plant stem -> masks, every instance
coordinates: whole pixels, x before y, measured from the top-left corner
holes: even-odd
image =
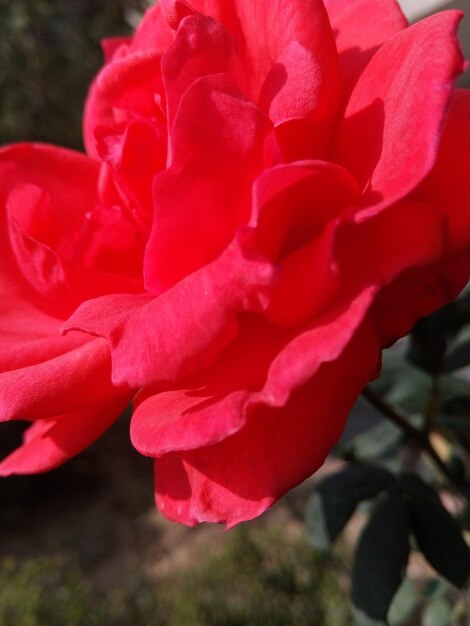
[[[378,395],[370,386],[366,386],[362,393],[365,399],[375,408],[387,418],[396,424],[405,434],[408,438],[418,444],[445,476],[455,487],[460,488],[450,470],[441,458],[432,445],[427,432],[423,432],[417,429],[404,417]]]

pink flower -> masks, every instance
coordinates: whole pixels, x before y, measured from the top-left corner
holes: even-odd
[[[394,0],[194,0],[191,6],[181,1],[163,0],[148,11],[133,38],[104,41],[107,63],[91,87],[84,122],[87,156],[52,146],[27,144],[5,147],[0,154],[2,227],[0,389],[1,418],[31,420],[22,445],[0,464],[0,474],[43,472],[62,463],[99,437],[137,392],[130,436],[138,451],[155,459],[156,504],[167,517],[191,525],[203,521],[236,523],[258,516],[284,493],[318,469],[341,433],[348,411],[365,384],[378,373],[381,349],[406,333],[417,319],[454,298],[467,282],[470,268],[470,92],[453,89],[464,64],[455,34],[461,13],[447,11],[409,27]]]

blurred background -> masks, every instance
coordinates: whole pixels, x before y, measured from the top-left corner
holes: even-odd
[[[0,479],[0,626],[291,626],[348,626],[352,623],[347,592],[351,550],[346,538],[329,557],[312,549],[305,539],[304,505],[309,483],[287,496],[263,518],[224,534],[222,527],[204,526],[190,530],[165,521],[154,509],[151,462],[133,451],[128,437],[129,415],[125,415],[104,438],[75,460],[47,475]],[[81,149],[81,111],[90,80],[103,62],[99,42],[102,37],[131,33],[147,3],[142,0],[0,0],[0,144],[25,140],[44,141]],[[422,0],[401,0],[410,17],[415,20],[447,3]],[[0,447],[3,457],[22,437],[17,425],[3,424]],[[470,57],[470,20],[467,16],[461,31]]]

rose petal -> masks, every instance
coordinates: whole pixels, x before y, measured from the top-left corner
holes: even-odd
[[[452,97],[448,118],[445,125],[436,165],[414,195],[417,200],[438,207],[447,217],[446,249],[448,253],[454,254],[466,250],[470,247],[470,187],[468,180],[470,169],[470,90],[457,90]]]
[[[172,44],[174,37],[174,33],[162,12],[161,2],[159,2],[147,10],[133,38],[132,49],[136,51],[166,50]]]
[[[112,108],[107,99],[103,97],[96,78],[95,78],[90,86],[86,100],[84,109],[82,129],[83,139],[84,144],[87,155],[93,159],[99,160],[99,157],[96,145],[95,130],[98,126],[111,126],[114,122],[114,117]]]
[[[95,136],[95,129],[100,126],[111,126],[114,122],[114,115],[110,102],[103,95],[99,87],[97,77],[91,83],[86,100],[84,110],[82,130],[85,149],[88,156],[94,159],[99,160]],[[113,37],[104,39],[101,42],[105,60],[105,66],[120,56],[125,56],[132,42],[131,37]]]
[[[141,308],[153,301],[148,294],[141,294],[112,294],[85,301],[62,326],[62,333],[65,334],[74,329],[94,336],[108,338],[113,346],[117,345],[131,316]]]
[[[159,4],[160,4],[162,12],[170,28],[176,31],[184,19],[190,16],[195,16],[196,13],[192,6],[184,0],[161,0]]]
[[[72,350],[89,341],[88,337],[72,334],[65,339],[59,335],[60,320],[36,308],[32,303],[13,294],[4,294],[0,306],[0,334],[2,338],[0,345],[0,373],[39,363],[44,360],[48,360]]]
[[[372,207],[359,213],[357,220],[364,219],[408,194],[428,174],[436,159],[442,125],[455,79],[462,70],[463,62],[456,34],[461,12],[449,11],[433,16],[412,26],[396,36],[376,53],[356,84],[346,109],[344,121],[339,130],[337,145],[337,160],[355,175],[364,193],[364,204]]]
[[[3,294],[18,297],[28,302],[35,301],[40,307],[45,305],[25,278],[25,273],[21,271],[21,262],[18,249],[11,241],[12,229],[14,237],[18,229],[18,222],[38,236],[55,245],[68,240],[78,227],[80,213],[89,201],[91,188],[96,180],[97,165],[82,155],[68,150],[37,144],[20,144],[0,149],[0,248],[2,252],[2,262],[0,266],[0,280]],[[20,185],[24,187],[26,183],[26,199],[31,201],[24,206],[18,201],[15,212],[16,225],[9,223],[6,207],[11,191]],[[39,189],[44,185],[55,202],[43,204],[44,197]],[[69,219],[65,218],[60,209],[70,212]],[[37,212],[27,212],[32,202]],[[65,301],[58,304],[60,309],[68,305]],[[77,187],[77,193],[70,193],[70,189]],[[46,220],[46,212],[50,214]]]
[[[161,456],[170,451],[192,449],[203,445],[211,445],[238,431],[246,421],[245,405],[252,392],[262,388],[272,360],[292,336],[288,333],[267,323],[260,317],[245,314],[239,321],[240,327],[236,338],[219,355],[208,371],[197,374],[191,380],[181,383],[189,387],[164,390],[160,392],[150,389],[143,390],[137,398],[131,425],[131,438],[138,451],[147,456]],[[246,355],[256,343],[256,358],[247,359]]]
[[[218,352],[233,338],[237,328],[236,313],[246,310],[260,310],[266,303],[266,295],[271,290],[274,279],[273,267],[265,262],[247,259],[240,252],[237,245],[233,243],[219,259],[183,279],[175,286],[146,304],[146,296],[111,296],[84,303],[73,315],[64,326],[64,331],[77,330],[107,337],[110,342],[113,355],[113,381],[117,384],[126,383],[135,388],[157,382],[177,379],[194,369],[204,367],[210,363]]]
[[[150,119],[161,117],[161,108],[156,96],[162,96],[163,92],[161,73],[160,69],[162,53],[161,51],[140,51],[128,54],[104,67],[97,78],[97,86],[100,98],[107,102],[114,108]]]
[[[133,393],[123,388],[118,388],[111,383],[111,366],[109,350],[106,342],[102,339],[95,339],[48,360],[14,370],[10,370],[0,374],[0,421],[15,419],[35,420],[72,412],[126,393],[131,397]]]
[[[78,212],[86,210],[86,206],[80,206],[82,200],[86,201],[91,185],[96,179],[96,164],[73,152],[42,145],[22,144],[1,149],[0,154],[0,201],[2,205],[0,236],[2,255],[0,278],[3,299],[0,308],[0,326],[2,333],[2,345],[0,358],[0,420],[25,418],[32,419],[60,414],[87,405],[85,398],[102,400],[113,396],[117,390],[109,382],[109,354],[105,343],[78,336],[64,338],[59,335],[61,302],[47,303],[28,284],[18,270],[19,256],[12,253],[5,209],[6,199],[12,188],[23,189],[24,204],[19,203],[14,213],[22,227],[28,229],[37,236],[50,237],[50,242],[60,245],[60,228],[65,229],[65,236],[75,228]],[[47,222],[41,204],[43,196],[36,186],[45,185],[53,198],[54,219]],[[89,389],[88,374],[97,378],[98,389]],[[28,214],[29,199],[40,210]],[[59,207],[70,214],[68,219],[60,213]],[[84,280],[84,273],[80,272],[80,281]]]
[[[97,188],[99,167],[97,163],[78,153],[68,150],[40,144],[20,144],[0,150],[0,201],[3,205],[2,217],[3,223],[2,234],[10,236],[2,242],[2,280],[9,285],[9,291],[22,291],[24,297],[36,299],[38,306],[52,307],[55,314],[67,317],[82,299],[115,291],[138,291],[142,288],[138,281],[100,270],[95,267],[84,267],[92,238],[90,216],[97,209]],[[110,245],[113,231],[108,228],[107,237],[100,237],[100,250]],[[114,214],[120,217],[119,210],[114,209]],[[126,266],[130,263],[128,254]],[[20,269],[22,277],[17,276]],[[116,267],[110,268],[119,271]]]
[[[60,317],[67,317],[83,300],[118,291],[138,292],[141,288],[140,281],[95,269],[60,257],[54,249],[35,239],[29,233],[22,230],[21,226],[29,227],[34,232],[28,221],[41,215],[41,206],[49,206],[49,197],[39,188],[29,185],[20,185],[10,195],[8,201],[10,244],[24,278],[40,297],[45,300],[44,304]],[[104,243],[101,239],[97,253],[98,258],[91,258],[104,266],[101,250]],[[109,239],[117,234],[109,227],[107,234]],[[87,258],[92,257],[93,248],[88,244]],[[130,250],[127,255],[130,260],[134,251]],[[66,248],[64,241],[58,247]],[[121,253],[125,249],[125,245],[121,245]],[[110,263],[112,269],[116,269]]]
[[[43,144],[18,144],[0,149],[0,166],[3,207],[9,194],[19,183],[46,190],[50,198],[47,221],[43,208],[37,206],[38,214],[20,215],[21,207],[17,207],[15,218],[21,222],[21,226],[33,236],[62,252],[61,245],[67,250],[73,237],[81,231],[86,212],[96,204],[96,192],[99,168],[96,162],[75,151]]]
[[[257,179],[253,187],[253,211],[249,229],[245,230],[245,235],[257,253],[274,260],[280,255],[293,251],[319,235],[328,223],[334,220],[340,213],[356,203],[359,195],[356,183],[347,171],[336,165],[320,161],[305,161],[286,165],[281,165],[265,170]]]
[[[304,324],[321,312],[338,291],[341,282],[335,258],[336,218],[356,202],[358,191],[355,182],[347,172],[340,167],[324,162],[306,161],[288,165],[278,166],[265,171],[257,180],[254,187],[254,210],[251,224],[244,234],[244,244],[271,259],[277,259],[279,266],[279,279],[274,289],[266,315],[274,323],[289,327]]]
[[[268,122],[256,107],[242,95],[226,75],[218,75],[197,80],[186,92],[181,103],[171,139],[172,149],[171,165],[168,170],[158,175],[155,182],[155,217],[144,260],[145,288],[153,294],[161,293],[192,272],[215,259],[230,242],[237,227],[249,220],[251,185],[261,165],[264,138],[269,128]]]
[[[350,341],[371,305],[374,291],[369,289],[361,294],[351,303],[333,309],[299,335],[275,327],[256,317],[248,316],[242,319],[237,338],[218,358],[208,370],[202,372],[187,382],[191,387],[158,392],[146,390],[138,397],[131,428],[133,443],[139,451],[146,455],[158,457],[174,451],[190,450],[216,443],[227,437],[244,425],[252,408],[261,404],[276,407],[285,406],[293,390],[307,382],[324,363],[336,360],[345,346]],[[246,360],[246,353],[255,342],[257,347],[257,359]]]
[[[247,2],[243,0],[194,0],[190,3],[194,8],[222,23],[229,32],[235,35],[238,49],[250,83],[249,92],[253,100],[257,101],[263,84],[268,73],[284,51],[292,42],[297,41],[320,58],[325,59],[324,51],[330,46],[334,46],[331,30],[322,0],[260,0],[256,2]]]
[[[427,266],[409,268],[380,294],[374,307],[374,314],[384,345],[388,345],[408,332],[417,320],[452,301],[467,284],[470,274],[469,233],[469,216],[470,198],[466,183],[468,168],[470,137],[468,126],[470,110],[470,99],[467,91],[457,91],[453,96],[440,147],[436,166],[412,196],[417,205],[421,205],[429,217],[440,213],[446,221],[446,226],[441,235],[443,239],[440,256],[429,259]],[[437,238],[417,224],[413,225],[408,216],[403,216],[405,226],[396,226],[402,236],[407,233],[415,235],[417,241],[425,245],[427,238],[430,243]],[[404,258],[400,252],[396,257]]]
[[[109,37],[101,40],[101,46],[104,53],[105,59],[105,64],[110,63],[117,54],[122,53],[126,48],[127,50],[133,41],[131,37]]]
[[[334,253],[345,285],[383,285],[391,282],[403,271],[420,266],[431,265],[440,260],[443,255],[446,220],[442,212],[432,206],[409,201],[403,201],[370,219],[360,224],[344,222],[339,228]],[[415,300],[408,291],[403,293],[399,300]]]
[[[308,158],[318,158],[325,153],[340,102],[340,80],[337,53],[328,28],[322,30],[324,37],[319,39],[315,49],[311,50],[298,41],[291,42],[277,60],[268,74],[260,93],[260,106],[274,123],[276,130],[276,135],[284,160],[296,160]],[[299,124],[303,127],[308,137],[309,145],[304,141],[299,141]]]
[[[230,74],[235,81],[240,85],[242,70],[237,65],[237,58],[234,53],[232,42],[222,25],[208,17],[199,14],[186,17],[179,26],[174,42],[162,57],[162,72],[165,89],[167,118],[168,128],[171,133],[181,99],[186,90],[199,78],[214,74]]]
[[[155,466],[157,504],[162,512],[171,519],[191,525],[204,521],[226,522],[228,528],[259,515],[277,500],[279,496],[306,478],[322,464],[326,455],[341,433],[349,409],[364,385],[376,371],[379,352],[375,334],[368,324],[364,323],[353,334],[349,341],[332,360],[324,363],[315,374],[286,398],[285,404],[277,404],[273,401],[253,406],[246,425],[235,434],[214,445],[183,452],[169,452],[157,460]],[[309,369],[303,364],[305,343],[299,338],[296,350],[291,351],[291,372],[297,369],[296,380],[300,381]],[[317,348],[321,352],[323,345],[317,341]],[[351,369],[351,361],[356,366]]]
[[[298,41],[294,41],[283,51],[270,71],[264,83],[260,98],[260,106],[268,115],[275,125],[290,119],[310,117],[325,122],[335,118],[339,87],[339,79],[335,49],[328,46],[328,50],[320,57]]]
[[[409,25],[398,3],[394,0],[324,0],[335,38],[341,66],[343,87],[343,96],[346,101],[360,76],[378,48]]]
[[[97,439],[108,429],[128,404],[128,396],[116,398],[96,406],[64,415],[55,419],[40,420],[36,422],[25,431],[23,443],[0,463],[0,476],[4,477],[14,474],[35,474],[48,471],[57,467],[78,454],[93,443]]]
[[[380,293],[373,309],[373,315],[381,340],[381,344],[386,347],[407,334],[418,320],[454,300],[467,284],[470,276],[470,254],[468,249],[457,257],[449,259],[444,259],[440,262],[421,268],[414,267],[406,271]],[[411,299],[408,294],[414,294]]]
[[[335,256],[336,223],[332,223],[321,236],[284,257],[279,265],[279,280],[273,292],[266,315],[270,321],[281,326],[292,327],[301,326],[317,316],[327,307],[338,293],[341,286],[341,277]]]
[[[166,135],[164,136],[161,126],[142,119],[136,119],[123,128],[98,127],[95,131],[97,144],[97,153],[112,169],[114,175],[111,182],[119,188],[120,196],[127,204],[131,213],[142,227],[142,233],[138,233],[141,237],[148,236],[148,232],[152,218],[153,202],[152,190],[153,180],[156,174],[165,168],[166,160]],[[139,267],[143,263],[139,258]],[[141,155],[146,155],[144,160]]]

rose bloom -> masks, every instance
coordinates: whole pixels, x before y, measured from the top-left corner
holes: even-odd
[[[29,143],[4,147],[0,157],[2,223],[0,389],[1,419],[30,421],[23,443],[0,464],[1,475],[43,472],[59,465],[99,438],[134,397],[131,439],[137,451],[155,459],[155,499],[162,514],[191,526],[201,521],[226,522],[228,527],[255,517],[317,469],[342,432],[347,414],[364,385],[379,372],[381,349],[407,333],[415,321],[456,297],[468,280],[470,264],[470,92],[453,88],[464,65],[456,35],[461,13],[445,11],[410,27],[394,0],[195,0],[191,3],[163,0],[148,11],[134,37],[104,40],[106,63],[91,87],[84,116],[86,155],[53,146]]]

